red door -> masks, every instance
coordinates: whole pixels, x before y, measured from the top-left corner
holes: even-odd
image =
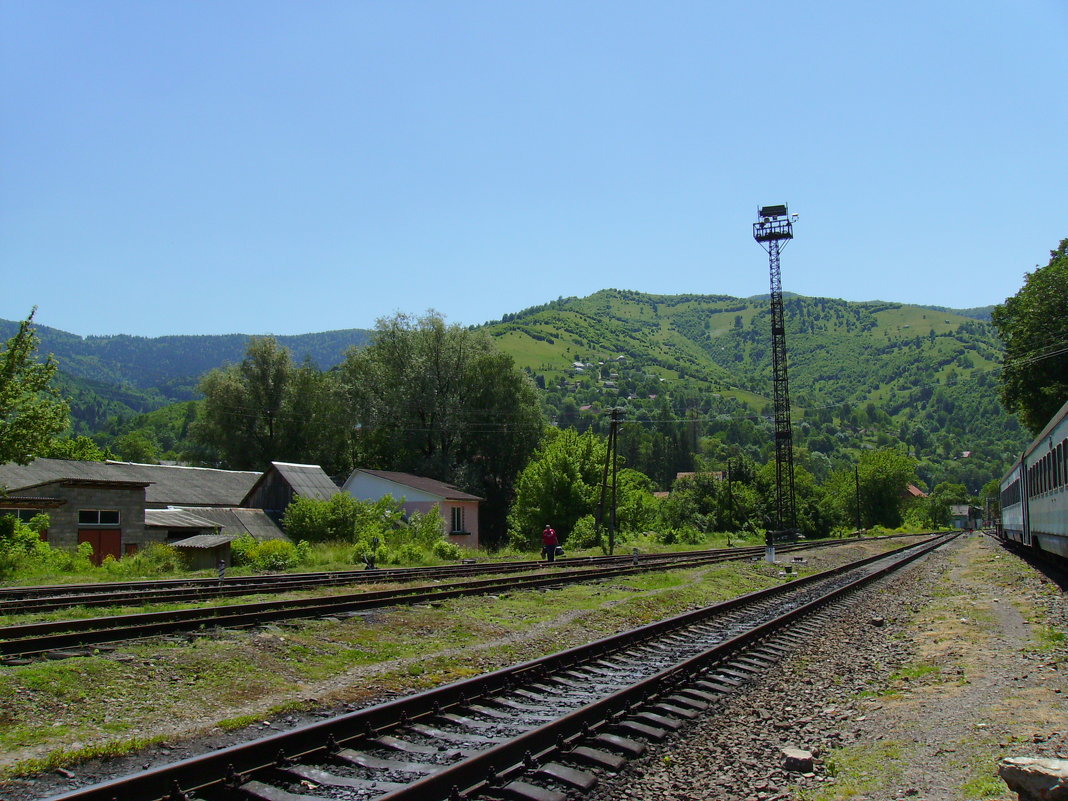
[[[92,561],[96,565],[100,565],[109,554],[118,560],[121,556],[121,531],[117,529],[78,529],[78,543],[88,542],[92,545],[93,551]]]

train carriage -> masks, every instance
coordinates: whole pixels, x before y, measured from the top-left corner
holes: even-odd
[[[999,535],[1003,540],[1068,559],[1068,402],[1059,411],[1029,446],[1000,482],[1001,500],[1001,520]]]

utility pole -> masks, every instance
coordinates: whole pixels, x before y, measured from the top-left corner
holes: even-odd
[[[860,492],[859,471],[859,467],[855,465],[855,494],[856,516],[856,529],[858,533],[858,537],[861,530],[861,515]]]
[[[621,420],[622,409],[615,407],[608,411],[610,418],[610,424],[608,444],[601,485],[600,498],[598,506],[598,529],[604,525],[604,509],[606,497],[609,487],[608,483],[609,471],[611,466],[611,485],[608,533],[608,551],[611,556],[614,552],[616,523],[618,462],[617,458],[618,444],[618,431]]]
[[[768,252],[770,263],[773,392],[774,400],[776,466],[776,531],[768,529],[766,537],[766,561],[775,562],[774,546],[776,539],[793,539],[796,535],[796,514],[790,406],[788,382],[784,315],[779,258],[781,248],[793,238],[792,221],[786,204],[760,207],[753,228],[754,239]]]

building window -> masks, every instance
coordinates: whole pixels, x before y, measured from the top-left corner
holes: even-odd
[[[452,533],[460,533],[464,531],[463,520],[463,507],[452,507],[451,512],[451,529]]]
[[[118,510],[102,510],[84,509],[79,511],[79,525],[119,525],[120,520]]]
[[[18,509],[6,509],[0,508],[0,516],[13,516],[23,522],[29,522],[35,516],[41,514],[43,510],[22,508]]]

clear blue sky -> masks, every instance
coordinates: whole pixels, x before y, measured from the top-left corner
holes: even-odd
[[[1001,302],[1068,232],[1068,1],[733,2],[370,0],[270,2],[8,0],[0,8],[0,318],[21,319],[37,304],[37,322],[81,334],[297,333],[373,325],[378,316],[435,308],[453,322],[474,324],[556,298],[611,287],[657,293],[753,295],[768,292],[767,257],[750,235],[757,205],[787,202],[801,217],[782,261],[784,289],[807,295],[969,307]]]

